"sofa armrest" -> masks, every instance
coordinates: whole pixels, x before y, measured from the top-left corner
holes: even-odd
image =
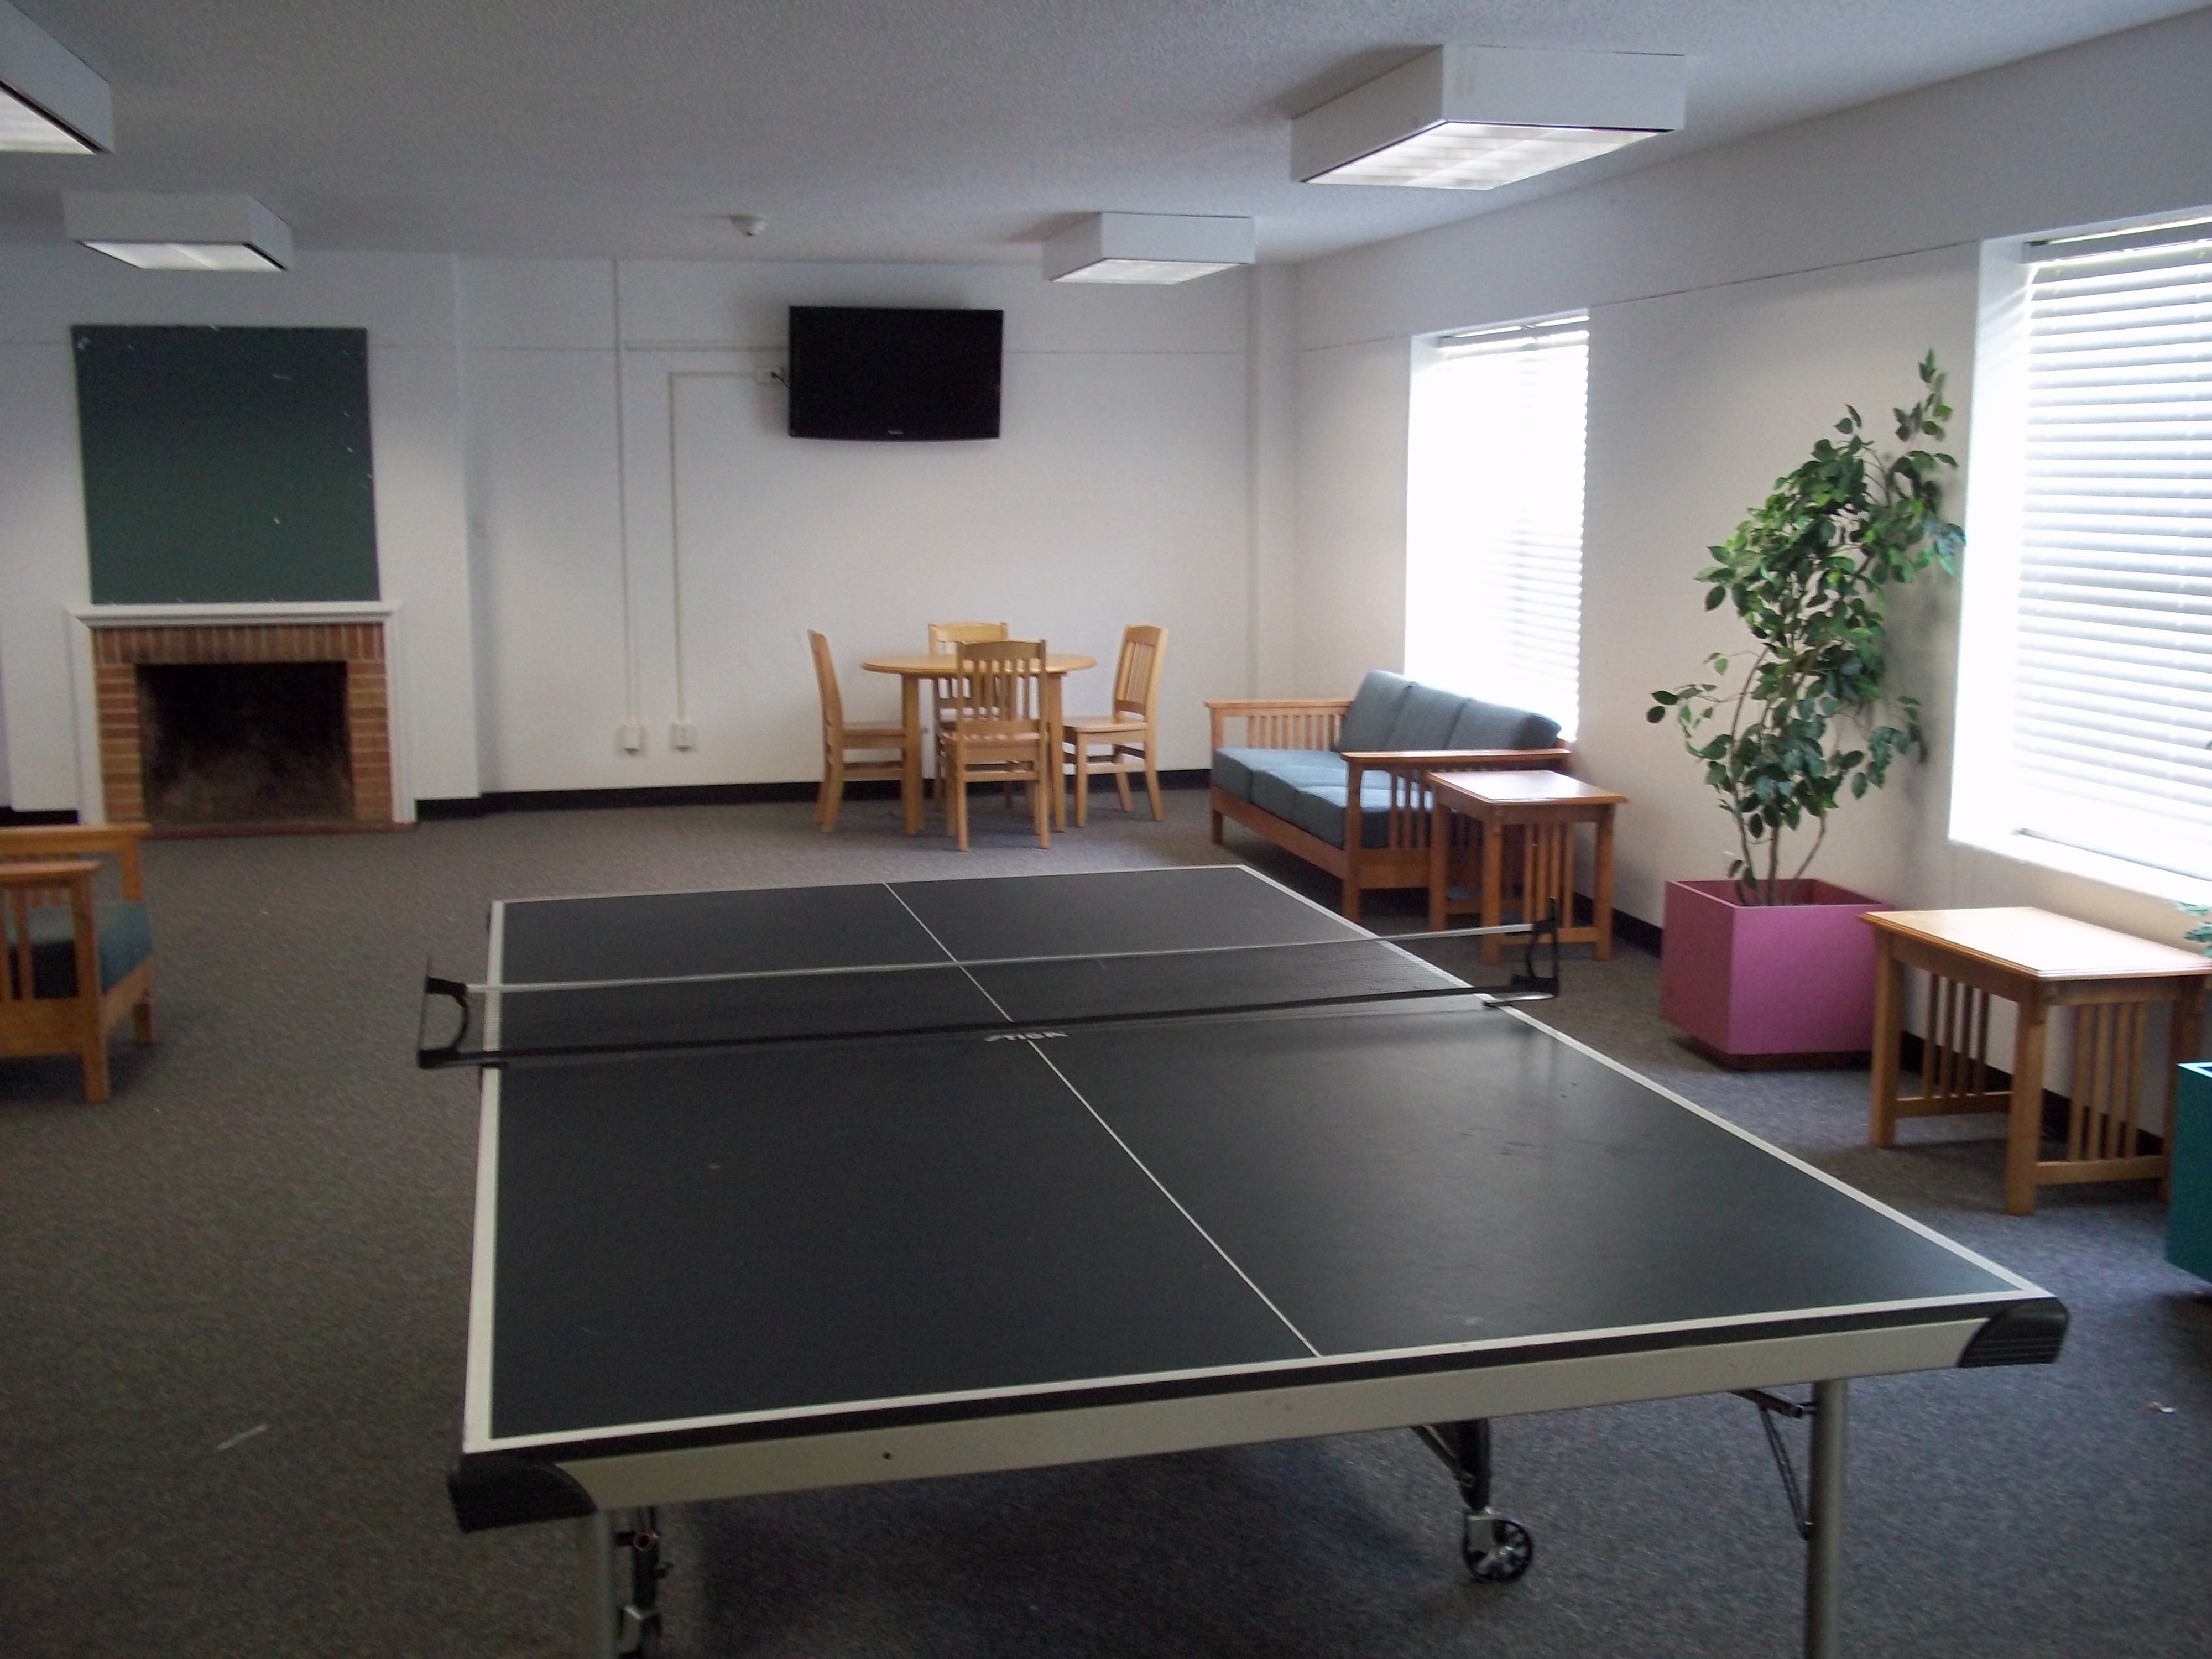
[[[96,854],[112,856],[118,860],[122,896],[137,901],[144,897],[139,842],[150,827],[140,822],[103,825],[35,825],[0,828],[0,873],[21,861]]]
[[[1440,771],[1544,769],[1563,764],[1571,757],[1570,750],[1563,747],[1544,750],[1474,750],[1346,751],[1344,759],[1356,769],[1403,770],[1413,769]]]
[[[1207,701],[1212,726],[1211,749],[1224,748],[1226,724],[1234,718],[1244,720],[1245,747],[1322,750],[1334,749],[1344,715],[1351,705],[1351,698],[1221,699]]]

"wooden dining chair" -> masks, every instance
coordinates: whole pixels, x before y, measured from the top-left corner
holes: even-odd
[[[1007,640],[1011,630],[1005,622],[970,621],[928,623],[929,653],[933,656],[954,657],[961,644]],[[932,682],[932,713],[930,723],[933,732],[939,731],[951,718],[949,680],[941,679]]]
[[[825,833],[835,830],[846,783],[852,781],[904,780],[908,738],[901,725],[849,725],[845,722],[833,657],[828,640],[821,632],[810,630],[808,635],[817,677],[822,717],[823,775],[816,808],[817,824]],[[872,758],[888,752],[891,759]]]
[[[1132,769],[1142,769],[1155,822],[1164,820],[1157,757],[1157,710],[1168,629],[1154,625],[1132,625],[1125,629],[1115,673],[1110,714],[1064,718],[1060,732],[1063,766],[1073,765],[1075,824],[1085,825],[1091,775],[1095,771],[1113,773],[1122,811],[1134,810],[1127,776]]]
[[[957,648],[949,695],[951,720],[938,732],[939,778],[948,830],[962,851],[968,850],[968,784],[985,781],[1025,785],[1040,847],[1049,847],[1048,784],[1056,786],[1059,774],[1050,760],[1054,738],[1043,716],[1046,651],[1042,641],[988,641],[962,643]]]

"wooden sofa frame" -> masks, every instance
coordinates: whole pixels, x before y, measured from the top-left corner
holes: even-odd
[[[38,826],[0,829],[0,904],[4,904],[12,949],[11,972],[0,972],[0,1057],[74,1054],[81,1060],[86,1102],[106,1102],[111,1093],[106,1034],[129,1013],[138,1043],[153,1040],[149,957],[105,992],[100,988],[94,890],[100,856],[112,856],[118,861],[122,897],[143,901],[139,842],[147,825],[119,824],[106,826]],[[76,993],[69,997],[35,997],[28,911],[46,905],[67,905],[73,918]]]
[[[1432,800],[1421,779],[1424,772],[1549,769],[1564,766],[1571,751],[1559,746],[1546,750],[1356,751],[1343,754],[1347,767],[1345,844],[1340,848],[1215,785],[1211,786],[1212,841],[1221,844],[1226,818],[1337,877],[1342,886],[1341,913],[1352,921],[1359,920],[1361,896],[1365,890],[1428,885]],[[1334,750],[1352,698],[1209,700],[1213,751],[1226,747]],[[1362,783],[1369,773],[1386,774],[1390,781],[1387,845],[1377,848],[1363,846]],[[1225,738],[1232,720],[1243,721],[1243,742],[1232,745]]]

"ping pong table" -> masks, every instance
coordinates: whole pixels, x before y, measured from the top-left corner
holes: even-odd
[[[1467,1563],[1478,1579],[1517,1577],[1531,1559],[1528,1529],[1490,1508],[1490,1419],[1519,1413],[1734,1390],[1759,1402],[1808,1539],[1806,1651],[1831,1656],[1838,1642],[1847,1379],[1865,1375],[2054,1360],[2067,1314],[2047,1293],[1249,869],[1215,866],[1100,873],[507,902],[494,908],[484,984],[430,983],[465,1011],[462,1035],[423,1049],[423,1061],[482,1066],[478,1178],[462,1444],[448,1486],[464,1529],[572,1518],[579,1526],[578,1650],[594,1658],[653,1644],[658,1505],[1407,1426],[1421,1434],[1460,1483]],[[1810,1488],[1802,1502],[1771,1424],[1777,1413],[1812,1418]]]

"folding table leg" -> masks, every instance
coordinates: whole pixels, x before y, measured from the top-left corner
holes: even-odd
[[[1809,1505],[1812,1532],[1808,1543],[1805,1639],[1806,1659],[1835,1659],[1840,1651],[1840,1611],[1849,1381],[1837,1379],[1815,1382]]]
[[[614,1516],[602,1510],[579,1520],[577,1526],[578,1620],[576,1630],[578,1659],[616,1659],[617,1635],[617,1599],[615,1582]]]

